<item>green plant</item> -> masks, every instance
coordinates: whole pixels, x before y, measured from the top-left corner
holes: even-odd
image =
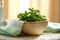
[[[33,8],[29,8],[28,10],[30,11],[26,11],[23,13],[19,13],[17,16],[18,19],[19,17],[19,20],[30,22],[42,21],[46,19],[46,17],[45,16],[40,14],[40,11]]]

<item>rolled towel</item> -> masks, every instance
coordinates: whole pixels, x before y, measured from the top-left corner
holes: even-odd
[[[24,21],[12,20],[5,20],[2,22],[2,26],[0,28],[0,32],[2,29],[3,33],[4,34],[9,35],[16,36],[21,33],[21,31]]]

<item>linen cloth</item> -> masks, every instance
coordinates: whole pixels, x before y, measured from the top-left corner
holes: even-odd
[[[46,29],[45,32],[51,32],[56,33],[60,33],[60,23],[50,22],[49,21]]]

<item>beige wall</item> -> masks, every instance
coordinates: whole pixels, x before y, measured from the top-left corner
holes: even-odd
[[[59,0],[50,0],[50,12],[49,17],[50,21],[55,22],[60,22],[59,18],[60,20],[59,9]]]
[[[4,1],[4,19],[8,19],[8,0],[5,1],[5,0]]]
[[[18,4],[19,0],[2,0],[2,3],[4,7],[4,19],[15,19],[18,13],[18,6],[19,2]]]
[[[19,0],[11,0],[7,1],[9,2],[8,8],[9,6],[8,11],[8,19],[16,19],[17,17],[17,15],[19,10],[18,6],[19,4]]]
[[[8,17],[9,19],[13,19],[16,18],[17,14],[18,14],[18,11],[19,9],[18,9],[18,5],[19,3],[18,2],[19,2],[19,0],[6,0],[6,1],[4,1],[4,9],[5,11],[4,11],[4,17],[6,20]],[[50,0],[50,7],[49,6],[50,10],[49,10],[49,19],[50,19],[50,21],[53,21],[53,22],[60,22],[60,0]],[[40,6],[40,0],[38,2],[37,6],[38,6],[38,9],[40,9],[41,6]],[[31,2],[30,6],[32,6],[31,4],[33,3]],[[47,10],[46,13],[48,10],[45,8]],[[45,7],[46,5],[44,5]],[[10,4],[8,5],[8,4]],[[32,0],[31,0],[32,1]],[[46,4],[46,3],[45,3]],[[45,13],[45,12],[44,13]]]
[[[49,11],[50,5],[50,0],[40,0],[40,13],[46,16],[46,17],[49,21],[48,17],[49,15],[48,16],[50,9]]]

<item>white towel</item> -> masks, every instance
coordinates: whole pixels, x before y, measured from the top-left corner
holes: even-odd
[[[2,26],[0,27],[0,31],[2,31],[3,33],[4,34],[9,35],[16,36],[21,33],[21,30],[23,26],[24,21],[12,20],[5,20],[2,22]],[[1,33],[1,32],[0,32],[0,33]]]

